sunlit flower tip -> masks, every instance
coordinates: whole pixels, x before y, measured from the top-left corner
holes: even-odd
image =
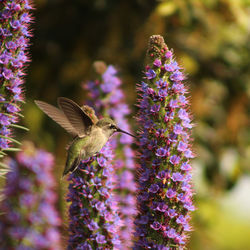
[[[165,57],[168,59],[172,58],[173,54],[171,50],[170,52],[169,50],[165,53]]]

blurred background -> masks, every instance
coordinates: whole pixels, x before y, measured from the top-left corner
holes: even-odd
[[[195,125],[194,134],[194,147],[197,157],[193,162],[194,172],[194,183],[196,192],[195,201],[198,210],[192,214],[194,231],[191,235],[189,249],[232,250],[250,249],[250,143],[249,115],[250,77],[250,0],[244,0],[172,0],[167,1],[141,0],[76,0],[72,1],[62,0],[35,0],[35,20],[32,26],[34,35],[30,51],[32,61],[27,70],[25,117],[22,122],[31,132],[17,135],[21,139],[34,141],[37,146],[52,152],[56,157],[55,174],[58,180],[58,192],[60,196],[58,208],[62,216],[66,216],[66,203],[67,181],[61,179],[66,156],[65,147],[70,137],[55,123],[44,115],[34,104],[34,99],[42,100],[55,105],[58,96],[64,96],[72,99],[82,105],[86,99],[86,94],[81,85],[88,80],[95,79],[94,71],[92,65],[95,60],[103,60],[118,67],[131,112],[130,118],[132,127],[137,130],[133,117],[136,113],[136,84],[141,81],[149,35],[162,34],[169,48],[173,48],[178,62],[184,67],[188,77],[187,84],[189,88]]]

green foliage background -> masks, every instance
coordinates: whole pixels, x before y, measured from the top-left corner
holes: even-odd
[[[250,149],[249,111],[250,81],[249,65],[250,61],[250,0],[172,0],[167,1],[141,0],[76,0],[72,1],[62,0],[36,0],[35,21],[33,25],[34,33],[30,52],[32,60],[27,72],[26,95],[27,103],[24,107],[24,125],[30,128],[30,132],[17,136],[34,141],[41,147],[53,152],[58,160],[54,171],[58,178],[60,198],[59,206],[61,213],[65,214],[65,195],[67,182],[60,179],[65,159],[65,146],[69,138],[63,130],[38,110],[33,101],[37,99],[56,104],[56,97],[61,96],[71,98],[80,104],[84,104],[85,94],[81,87],[82,82],[94,78],[92,64],[96,60],[103,60],[118,67],[124,83],[123,87],[132,110],[131,117],[132,126],[136,129],[134,121],[136,95],[135,90],[136,83],[141,81],[148,39],[150,35],[157,34],[163,35],[169,47],[173,48],[178,61],[185,69],[188,75],[187,83],[190,87],[192,110],[196,127],[194,131],[194,147],[198,158],[193,162],[196,193],[195,202],[198,209],[194,214],[193,221],[194,232],[191,237],[190,249],[227,250],[250,249],[250,179],[249,175]]]

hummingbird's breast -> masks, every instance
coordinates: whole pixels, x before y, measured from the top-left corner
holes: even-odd
[[[90,136],[90,139],[88,140],[88,144],[87,144],[85,149],[86,155],[87,158],[92,156],[99,152],[106,143],[108,139],[103,132],[102,129],[96,126],[97,127],[93,127],[91,132],[89,136]]]

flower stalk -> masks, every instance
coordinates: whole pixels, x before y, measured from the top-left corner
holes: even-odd
[[[136,213],[136,202],[135,197],[136,185],[134,179],[135,166],[134,157],[134,153],[131,147],[133,142],[133,138],[125,134],[117,134],[111,138],[110,142],[114,150],[115,156],[112,164],[114,168],[115,172],[116,186],[114,191],[116,200],[117,200],[119,207],[119,212],[123,225],[120,229],[119,233],[122,244],[122,249],[129,249],[132,245],[132,233],[134,229],[133,221]],[[115,67],[111,65],[106,65],[103,61],[98,61],[93,64],[98,75],[97,80],[89,82],[84,86],[88,91],[89,100],[96,100],[88,103],[95,108],[97,113],[111,117],[117,124],[120,129],[130,132],[131,130],[127,117],[130,113],[130,109],[126,103],[124,93],[121,87],[122,83],[121,79],[117,76],[118,73]]]
[[[119,249],[120,243],[118,232],[121,225],[121,221],[118,212],[118,208],[112,192],[114,188],[113,167],[111,163],[113,158],[113,152],[108,142],[102,149],[98,155],[90,158],[80,163],[77,170],[70,175],[68,180],[70,181],[67,200],[70,204],[69,213],[69,234],[68,249]],[[92,119],[97,119],[93,113],[88,113]],[[83,106],[86,113],[91,112],[92,111]]]
[[[174,59],[172,50],[169,50],[162,37],[158,35],[150,37],[148,51],[148,65],[146,66],[145,79],[138,87],[138,93],[141,97],[138,103],[139,110],[138,117],[138,122],[140,130],[139,153],[140,151],[140,167],[138,177],[138,196],[137,200],[139,213],[135,221],[136,228],[135,237],[135,249],[151,248],[152,249],[183,249],[187,242],[188,238],[188,234],[191,230],[190,221],[191,216],[190,214],[195,208],[192,202],[191,168],[190,161],[194,156],[191,147],[191,129],[192,127],[186,88],[183,83],[185,77],[180,66]]]

